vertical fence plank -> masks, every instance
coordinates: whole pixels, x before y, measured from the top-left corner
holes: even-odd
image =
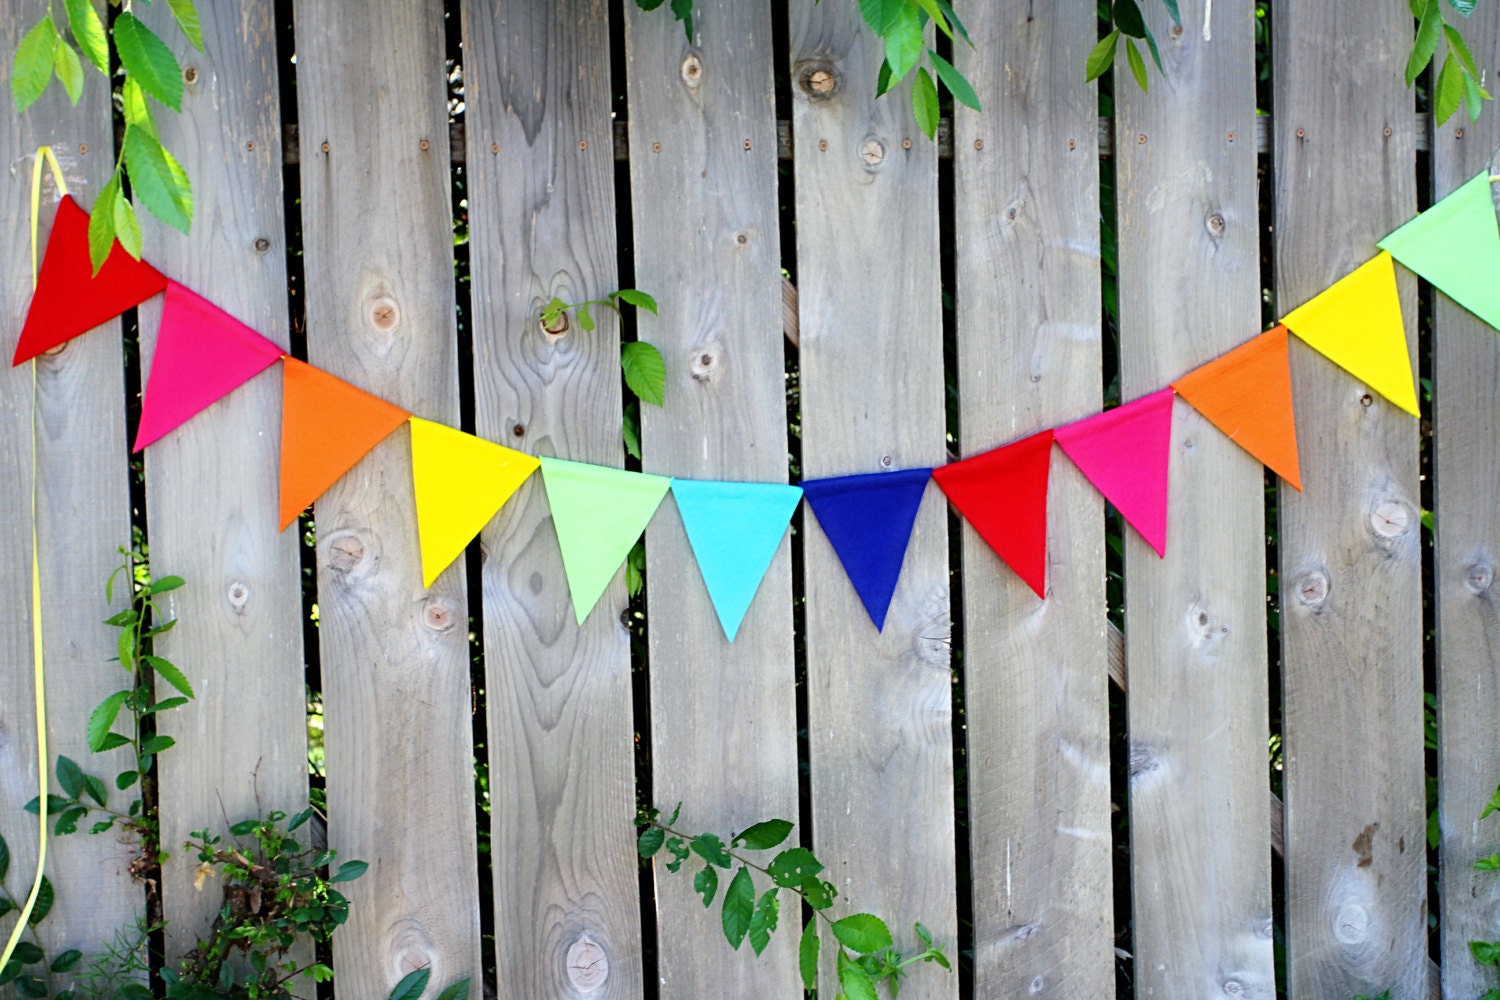
[[[582,627],[577,627],[541,478],[534,476],[484,532],[484,607],[488,700],[498,967],[500,996],[524,1000],[540,996],[635,997],[642,991],[638,892],[632,843],[633,773],[629,636],[620,622],[627,596],[619,574]],[[618,287],[610,114],[609,18],[603,0],[506,2],[470,0],[464,4],[477,423],[480,436],[537,454],[618,467],[622,462],[618,323],[608,310],[595,311],[598,327],[552,336],[538,330],[540,307],[555,295],[570,303],[600,297]]]
[[[639,336],[660,346],[668,368],[665,407],[642,406],[645,470],[688,478],[784,482],[787,476],[784,359],[781,324],[771,17],[770,4],[718,0],[694,6],[695,43],[671,17],[632,10],[627,20],[632,191],[637,285],[659,298],[661,321],[643,316]],[[667,502],[647,536],[653,775],[656,803],[665,808],[684,802],[682,828],[732,832],[773,816],[795,819],[798,811],[794,671],[789,540],[784,542],[732,646],[719,625],[673,502]],[[796,920],[788,919],[764,958],[745,948],[729,953],[715,913],[705,913],[687,875],[658,872],[659,980],[664,998],[727,995],[792,996],[800,991],[796,958]]]
[[[1305,493],[1281,488],[1280,504],[1289,985],[1294,1000],[1391,991],[1392,1000],[1426,995],[1426,883],[1422,723],[1422,628],[1416,421],[1299,343],[1293,345],[1292,363]],[[1406,6],[1362,7],[1295,2],[1274,9],[1276,303],[1281,315],[1308,300],[1376,254],[1375,242],[1415,211],[1413,98],[1401,79],[1413,29]],[[1408,338],[1415,344],[1415,281],[1400,275]],[[1338,56],[1330,59],[1329,39],[1337,39]]]
[[[1494,694],[1500,683],[1500,624],[1493,607],[1493,583],[1500,550],[1500,525],[1493,516],[1500,493],[1500,412],[1495,405],[1495,387],[1500,381],[1500,341],[1495,330],[1443,295],[1435,293],[1433,322],[1435,571],[1437,619],[1441,863],[1441,965],[1444,996],[1468,997],[1500,984],[1493,971],[1477,964],[1467,946],[1470,939],[1491,941],[1500,936],[1500,876],[1474,870],[1474,860],[1500,851],[1500,817],[1477,818],[1500,781],[1500,744],[1494,725]],[[1500,135],[1500,117],[1484,114],[1474,123],[1462,112],[1434,130],[1433,165],[1434,200],[1443,198],[1482,170],[1492,170]],[[1462,27],[1479,67],[1491,80],[1500,65],[1500,11],[1480,6]]]
[[[965,674],[976,996],[1107,996],[1113,989],[1108,713],[1103,600],[1104,557],[1099,494],[1063,459],[1050,471],[1048,597],[1040,601],[967,524],[963,533]],[[1099,224],[1096,93],[1079,72],[1093,37],[1096,13],[1086,5],[1057,5],[1043,12],[1016,2],[976,6],[966,17],[975,47],[956,46],[957,59],[980,95],[983,112],[958,111],[954,130],[958,300],[960,431],[966,457],[1093,412],[1100,400]]]
[[[369,873],[350,885],[351,915],[336,944],[335,963],[341,995],[383,996],[409,971],[430,965],[435,985],[473,975],[472,995],[479,995],[479,935],[464,567],[456,564],[426,590],[421,587],[408,432],[401,427],[357,465],[317,503],[319,599],[331,844],[344,858],[370,861]],[[305,154],[301,166],[309,361],[422,417],[457,425],[458,403],[442,8],[436,0],[383,5],[301,0],[296,9],[299,114]]]
[[[160,640],[160,652],[183,669],[199,697],[188,707],[161,715],[161,731],[178,741],[161,759],[162,842],[173,854],[163,878],[167,958],[173,962],[205,934],[223,902],[216,891],[194,891],[195,857],[179,848],[192,831],[206,826],[220,833],[224,824],[278,810],[294,815],[308,802],[298,530],[277,534],[280,365],[276,365],[146,450],[151,563],[156,574],[177,573],[188,583],[170,599],[183,624]],[[164,39],[172,39],[180,64],[195,71],[180,115],[161,115],[159,135],[188,172],[196,191],[195,224],[186,239],[165,225],[143,217],[149,257],[163,271],[284,347],[288,338],[280,123],[274,10],[264,3],[206,5],[201,14],[206,50],[199,54],[182,37],[166,8],[152,8],[146,17]],[[142,383],[154,357],[162,304],[157,299],[141,308]]]
[[[1133,528],[1126,527],[1126,655],[1129,671],[1130,800],[1135,980],[1143,996],[1273,995],[1274,989],[1269,844],[1262,466],[1183,402],[1176,401],[1170,460],[1170,519],[1166,557],[1160,560]],[[1162,15],[1152,22],[1166,69],[1146,94],[1129,77],[1121,51],[1115,72],[1122,401],[1137,399],[1253,337],[1259,329],[1259,247],[1253,22],[1245,5],[1219,10],[1206,40],[1206,3],[1183,3],[1180,30]]]
[[[38,825],[20,806],[37,795],[31,608],[32,434],[36,433],[37,522],[42,588],[50,768],[62,753],[109,780],[126,764],[121,755],[91,756],[85,737],[88,715],[119,683],[118,669],[107,661],[116,654],[116,630],[100,624],[107,615],[103,587],[130,532],[123,403],[124,394],[119,322],[111,321],[36,360],[33,411],[33,366],[5,367],[0,379],[0,461],[8,473],[0,479],[0,539],[8,556],[1,630],[6,668],[0,688],[0,828],[12,855],[5,886],[23,902],[35,871]],[[11,105],[0,138],[0,155],[7,167],[2,210],[5,226],[0,312],[6,321],[5,357],[14,349],[32,293],[29,215],[33,154],[41,143],[53,144],[72,196],[88,211],[114,162],[107,82],[90,69],[82,98],[74,108],[56,81],[29,111],[18,116]],[[50,842],[47,870],[58,900],[40,935],[53,956],[68,948],[97,949],[111,941],[116,930],[130,930],[142,907],[141,890],[129,880],[130,849],[110,835],[91,837],[85,832]],[[10,59],[25,32],[41,18],[44,9],[19,0],[0,1],[0,48]],[[41,240],[44,247],[58,197],[50,178],[43,188]]]
[[[935,148],[914,126],[906,87],[881,100],[873,96],[881,50],[852,7],[802,1],[791,7],[791,27],[802,383],[803,469],[806,478],[935,465],[945,460]],[[849,912],[868,911],[887,917],[902,951],[916,945],[911,921],[923,920],[939,940],[956,940],[952,790],[950,631],[946,520],[940,493],[932,486],[919,512],[884,631],[877,633],[821,529],[809,527],[805,558],[809,722],[814,841]],[[957,979],[928,968],[903,985],[902,996],[933,998],[957,995]],[[837,991],[825,975],[823,990]]]

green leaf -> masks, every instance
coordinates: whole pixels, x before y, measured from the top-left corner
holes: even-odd
[[[1407,87],[1411,87],[1417,77],[1431,61],[1442,38],[1444,24],[1438,0],[1426,0],[1426,5],[1423,11],[1405,70],[1405,80]]]
[[[1165,71],[1154,35],[1148,29],[1145,36],[1145,40],[1154,62],[1159,72],[1165,75]]]
[[[912,93],[912,102],[913,110],[919,129],[930,139],[934,139],[939,119],[939,109],[938,96],[935,83],[925,67],[920,67],[917,72]]]
[[[754,887],[748,868],[741,866],[724,893],[722,915],[722,927],[726,938],[733,949],[738,950],[747,933],[752,916],[755,902]]]
[[[731,842],[731,846],[742,846],[750,850],[766,850],[776,847],[785,841],[793,829],[793,823],[783,819],[773,819],[754,824],[734,837]]]
[[[422,968],[414,971],[405,976],[396,986],[389,995],[388,1000],[419,1000],[425,990],[431,975],[431,968]]]
[[[1496,790],[1480,814],[1479,818],[1483,819],[1495,812],[1500,811],[1500,785]]]
[[[1471,953],[1477,962],[1484,965],[1500,964],[1500,942],[1489,942],[1472,940],[1468,942]]]
[[[1090,53],[1086,61],[1086,82],[1090,82],[1096,79],[1109,69],[1113,62],[1116,54],[1116,49],[1120,33],[1119,29],[1115,29],[1099,42]]]
[[[187,698],[195,697],[194,691],[191,685],[179,669],[172,663],[162,658],[152,655],[146,655],[141,658],[159,677],[163,678]]]
[[[622,438],[624,446],[628,454],[637,459],[642,459],[640,440],[639,416],[634,407],[626,407],[622,424]],[[640,590],[635,589],[630,592],[630,596],[634,597]]]
[[[1471,123],[1477,121],[1482,109],[1482,103],[1485,98],[1483,90],[1479,86],[1474,77],[1465,72],[1463,76],[1464,90],[1464,101],[1467,107]]]
[[[615,297],[637,308],[646,310],[655,315],[659,315],[658,305],[655,299],[650,295],[635,289],[622,289],[612,295],[611,299]]]
[[[44,961],[45,955],[41,948],[31,942],[19,941],[12,953],[13,958],[24,965],[40,963]]]
[[[155,756],[175,745],[175,740],[171,737],[158,734],[143,742],[141,749],[142,756]]]
[[[105,749],[106,740],[121,708],[129,696],[130,692],[122,690],[109,695],[91,714],[87,729],[87,738],[90,749],[94,752],[100,752]]]
[[[113,827],[115,822],[115,817],[111,816],[92,825],[90,833],[94,835],[100,834],[107,831]]]
[[[937,0],[915,0],[916,4],[931,18],[941,32],[950,38],[955,35],[953,29]]]
[[[140,260],[142,252],[142,234],[139,222],[133,207],[130,202],[122,197],[117,199],[114,206],[113,220],[115,235],[123,249],[134,259]]]
[[[592,318],[590,310],[590,303],[585,302],[577,304],[576,309],[580,324],[583,330],[592,332],[595,328],[595,324]]]
[[[30,1000],[47,1000],[49,993],[47,986],[40,978],[33,976],[25,976],[17,979],[15,984],[19,993]]]
[[[118,733],[110,732],[105,734],[104,738],[102,742],[95,752],[103,752],[123,746],[129,745],[131,741],[126,737]]]
[[[835,936],[843,945],[860,954],[870,954],[893,945],[892,937],[885,922],[873,914],[861,913],[847,916],[833,923],[831,929]]]
[[[778,854],[768,866],[768,872],[777,885],[786,888],[798,887],[804,880],[821,872],[825,868],[812,852],[802,847],[792,847]]]
[[[470,978],[466,977],[443,989],[436,1000],[461,1000],[468,997],[470,990]]]
[[[368,863],[360,860],[352,860],[342,864],[334,875],[327,880],[331,883],[337,883],[351,881],[358,878],[364,874],[368,867]]]
[[[55,899],[55,894],[52,886],[47,877],[43,875],[37,894],[35,903],[28,923],[32,926],[36,926],[51,912]]]
[[[1460,59],[1466,72],[1473,76],[1477,79],[1480,75],[1471,52],[1462,35],[1456,28],[1443,24],[1443,31],[1450,48]]]
[[[84,773],[83,777],[86,793],[101,807],[106,806],[108,795],[107,788],[102,779],[95,775]]]
[[[683,23],[688,42],[692,44],[694,33],[694,25],[692,14],[693,0],[671,0],[671,9],[675,17]]]
[[[148,707],[142,714],[154,714],[176,708],[189,703],[189,699],[185,697],[174,696],[155,703]]]
[[[124,162],[136,196],[155,217],[186,234],[191,226],[192,212],[192,197],[185,173],[154,137],[139,129],[131,128],[126,131],[124,146]]]
[[[12,982],[20,975],[23,970],[23,965],[19,960],[12,958],[0,971],[0,986],[6,985]]]
[[[771,936],[777,928],[779,913],[779,888],[773,887],[762,894],[757,902],[751,920],[748,932],[748,938],[756,955],[760,956],[768,945]]]
[[[14,904],[8,898],[0,897],[0,917],[3,917],[14,909]],[[0,979],[0,985],[3,985],[4,981]]]
[[[643,588],[644,581],[645,553],[643,539],[637,539],[627,555],[626,562],[626,577],[628,596],[633,599],[638,596]]]
[[[638,839],[638,852],[641,858],[649,859],[659,852],[664,842],[665,832],[659,827],[650,827],[642,832]]]
[[[109,73],[107,40],[104,27],[90,0],[64,0],[69,27],[83,54],[96,69],[105,75]]]
[[[54,959],[49,968],[52,973],[61,974],[71,971],[82,960],[83,954],[79,949],[69,949]]]
[[[1456,11],[1466,18],[1475,10],[1476,0],[1449,0],[1451,6]]]
[[[860,0],[859,5],[862,17],[875,34],[883,37],[896,19],[908,5],[906,0]]]
[[[1126,37],[1125,44],[1130,69],[1136,81],[1143,92],[1148,91],[1149,84],[1144,61],[1132,39]]]
[[[167,0],[167,3],[184,35],[195,48],[201,53],[204,49],[200,21],[192,0]]]
[[[76,106],[82,94],[84,75],[82,64],[77,53],[68,42],[59,35],[54,50],[54,70],[59,80],[63,85],[72,104]]]
[[[695,892],[702,897],[704,908],[710,907],[717,890],[718,884],[717,870],[711,865],[706,865],[694,878],[693,887]]]
[[[633,393],[644,402],[659,406],[664,404],[666,380],[666,370],[662,356],[656,347],[643,341],[635,341],[622,345],[621,362],[626,384]]]
[[[1181,17],[1179,7],[1178,0],[1163,0],[1163,3],[1167,10],[1175,25],[1181,26]]]
[[[671,826],[675,824],[680,817],[683,803],[680,800],[676,805],[671,816],[667,821],[667,826]],[[1497,796],[1500,796],[1500,789],[1497,789]]]
[[[0,882],[3,882],[8,872],[10,857],[7,844],[3,836],[0,836]]]
[[[823,910],[831,907],[838,894],[836,889],[831,883],[816,877],[810,877],[802,881],[797,887],[810,907],[816,910]]]
[[[72,759],[63,755],[59,755],[56,764],[56,775],[59,783],[70,799],[76,800],[80,798],[84,790],[84,784],[82,771]]]
[[[958,35],[962,39],[972,47],[972,42],[965,27],[954,11],[949,0],[937,0],[937,4]]]
[[[1460,62],[1450,53],[1444,60],[1433,95],[1433,112],[1438,125],[1444,124],[1458,109],[1463,93],[1463,73]]]
[[[875,989],[868,973],[856,962],[850,959],[847,953],[840,948],[837,967],[839,981],[847,1000],[877,1000]]]
[[[1500,854],[1492,854],[1488,857],[1478,859],[1474,865],[1474,869],[1482,871],[1493,871],[1500,870]]]
[[[78,823],[87,813],[87,807],[81,806],[74,806],[63,811],[57,818],[54,830],[55,836],[66,836],[76,832]]]
[[[812,990],[816,988],[817,972],[820,949],[820,941],[817,928],[818,918],[813,916],[807,922],[803,930],[799,947],[799,967],[805,989]]]
[[[1113,7],[1113,17],[1116,27],[1126,35],[1131,37],[1144,39],[1147,33],[1147,27],[1143,16],[1135,0],[1115,0]]]
[[[167,575],[152,581],[147,593],[153,596],[178,589],[185,585],[185,580],[179,576],[173,575]]]
[[[23,37],[14,57],[11,82],[12,95],[18,112],[23,112],[41,96],[52,76],[55,58],[54,51],[57,41],[56,28],[48,13]]]
[[[889,63],[893,80],[899,83],[917,64],[925,48],[922,25],[918,8],[904,3],[885,35],[885,59]]]
[[[121,87],[122,110],[128,127],[142,129],[154,138],[159,137],[145,93],[132,78],[127,77]]]
[[[888,93],[895,81],[892,75],[889,63],[883,60],[878,73],[877,80],[876,97],[878,98]]]
[[[720,838],[713,834],[705,833],[693,838],[690,845],[693,852],[710,864],[723,868],[727,870],[732,866],[733,860],[724,846]]]
[[[118,991],[116,1000],[154,1000],[154,995],[144,986],[138,983],[128,983]],[[170,969],[164,969],[164,979],[165,973],[175,971]]]
[[[929,57],[939,78],[955,99],[976,111],[982,111],[978,96],[971,84],[961,72],[935,51],[929,50]]]
[[[182,72],[179,64],[165,43],[140,20],[127,11],[119,15],[114,22],[113,31],[117,53],[127,75],[134,78],[145,91],[158,101],[175,111],[180,111],[183,88]]]

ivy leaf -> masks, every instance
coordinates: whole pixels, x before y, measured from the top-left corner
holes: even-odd
[[[747,867],[741,866],[725,892],[723,899],[722,925],[725,936],[733,949],[738,950],[748,931],[755,903],[753,883]]]
[[[124,162],[136,195],[154,216],[186,234],[191,226],[192,210],[192,193],[185,174],[176,162],[154,137],[139,129],[127,129],[124,144]]]
[[[875,989],[868,973],[856,962],[850,959],[847,953],[840,948],[838,959],[838,979],[848,1000],[877,1000]]]
[[[192,0],[167,0],[167,3],[184,35],[195,48],[200,52],[204,51],[200,21]]]
[[[772,887],[762,894],[757,902],[749,926],[748,935],[752,948],[757,956],[761,955],[767,946],[771,936],[777,928],[779,915],[779,889]]]
[[[742,846],[750,850],[766,850],[778,846],[787,839],[793,828],[793,823],[783,819],[773,819],[754,824],[734,837],[730,843],[734,846]]]
[[[930,140],[934,139],[939,119],[939,109],[938,96],[935,83],[925,67],[920,67],[917,72],[912,93],[912,105],[917,124],[921,130]]]
[[[1440,125],[1446,122],[1458,109],[1463,93],[1463,72],[1459,62],[1450,52],[1445,58],[1434,90],[1433,103],[1433,110],[1436,121]]]
[[[183,695],[189,698],[195,697],[193,688],[181,671],[172,663],[162,658],[149,654],[141,657],[142,661],[150,666],[156,674],[166,680]]]
[[[419,1000],[425,990],[431,975],[431,968],[420,968],[403,977],[389,995],[388,1000]]]
[[[101,190],[90,214],[88,237],[93,274],[97,274],[109,256],[115,239],[115,219],[114,204],[121,199],[118,174],[114,174]],[[89,730],[91,748],[97,752],[99,747],[93,745],[93,722],[91,718]],[[113,715],[103,727],[106,731],[113,723]]]
[[[180,66],[168,47],[142,22],[127,10],[116,18],[113,29],[117,52],[127,75],[134,78],[145,91],[161,103],[175,111],[180,110],[184,84]]]
[[[883,920],[873,914],[862,913],[850,915],[834,922],[830,928],[835,936],[844,946],[860,954],[870,954],[891,946],[893,942],[891,934]]]
[[[60,754],[57,759],[56,774],[59,783],[70,799],[76,800],[80,798],[84,791],[84,784],[82,771],[72,759]]]
[[[725,848],[720,838],[713,834],[705,833],[694,838],[691,842],[691,849],[709,864],[718,866],[727,870],[732,866],[733,860]]]
[[[1410,55],[1405,70],[1406,85],[1410,87],[1419,75],[1431,61],[1442,37],[1444,24],[1438,0],[1426,0]]]
[[[825,868],[810,851],[801,847],[793,847],[779,853],[768,866],[768,872],[776,884],[784,888],[793,888],[799,886],[804,880],[817,875]]]
[[[37,925],[51,912],[55,899],[55,893],[49,880],[43,875],[37,894],[34,906],[28,922],[32,927]]]
[[[143,245],[141,228],[133,206],[127,199],[121,197],[116,199],[113,212],[113,224],[115,235],[123,249],[135,260],[141,259]]]
[[[45,90],[53,72],[54,60],[54,50],[58,40],[56,29],[49,15],[44,16],[23,38],[14,56],[11,84],[12,95],[18,112],[22,112],[39,98]]]
[[[660,850],[664,842],[665,832],[659,827],[650,827],[640,834],[637,846],[639,856],[646,859],[654,857]]]
[[[1096,79],[1109,69],[1115,59],[1117,43],[1121,33],[1118,28],[1112,31],[1099,42],[1090,53],[1086,61],[1086,82],[1090,82]]]
[[[1136,81],[1143,92],[1148,92],[1148,78],[1144,61],[1132,39],[1126,37],[1125,44],[1127,52],[1129,67]]]
[[[642,340],[623,344],[621,354],[621,362],[627,387],[641,400],[652,405],[661,406],[665,403],[666,370],[662,356],[656,347]]]
[[[84,80],[84,73],[78,53],[59,35],[54,50],[54,69],[71,102],[75,107],[81,97]]]
[[[816,988],[816,984],[820,945],[817,926],[818,917],[812,917],[804,927],[799,947],[799,967],[805,989],[812,990]]]
[[[918,7],[903,3],[900,11],[885,33],[885,57],[890,66],[893,80],[899,83],[917,64],[925,47],[921,20]]]
[[[711,865],[707,865],[695,876],[693,885],[694,891],[702,897],[704,908],[710,907],[717,890],[718,884],[717,870]]]
[[[1115,0],[1113,7],[1113,17],[1116,27],[1126,35],[1131,37],[1144,39],[1147,33],[1147,27],[1143,16],[1135,0]]]
[[[929,57],[941,81],[958,101],[976,111],[982,110],[978,96],[971,84],[961,72],[935,51],[929,50]]]
[[[107,40],[104,27],[90,0],[63,0],[70,29],[85,58],[102,73],[109,75]]]

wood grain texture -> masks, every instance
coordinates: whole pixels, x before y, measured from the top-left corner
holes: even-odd
[[[163,844],[180,847],[191,831],[281,810],[291,816],[306,806],[308,793],[298,530],[277,534],[281,365],[276,365],[147,449],[145,456],[152,565],[157,574],[175,573],[188,581],[170,600],[183,624],[160,640],[159,652],[182,668],[199,698],[189,707],[161,716],[161,731],[178,741],[159,765]],[[186,91],[181,115],[161,115],[159,136],[188,171],[196,193],[195,224],[187,237],[143,215],[149,259],[165,272],[285,348],[288,330],[275,23],[271,6],[240,2],[206,6],[201,13],[206,51],[199,53],[181,36],[165,7],[150,8],[147,21],[197,75]],[[194,890],[195,857],[175,849],[163,879],[167,955],[174,960],[205,934],[223,904],[218,892]],[[143,385],[153,359],[161,314],[160,299],[141,307]]]
[[[1175,404],[1169,477],[1170,527],[1165,559],[1160,559],[1132,528],[1126,527],[1126,655],[1129,665],[1130,813],[1135,979],[1139,995],[1159,997],[1274,996],[1268,799],[1263,471],[1261,465],[1179,399]],[[1122,400],[1139,398],[1252,338],[1260,324],[1258,198],[1254,144],[1255,82],[1253,21],[1221,10],[1204,41],[1205,2],[1183,3],[1181,29],[1153,10],[1165,71],[1144,94],[1117,63],[1118,124],[1117,169]]]
[[[341,995],[384,996],[405,973],[429,965],[435,985],[473,976],[472,996],[479,996],[480,953],[464,568],[455,564],[426,591],[421,585],[408,431],[401,427],[356,465],[315,505],[330,842],[342,858],[367,860],[370,871],[350,886],[351,918],[339,935],[334,963]],[[304,0],[296,8],[299,120],[317,156],[305,158],[301,168],[309,362],[425,418],[456,425],[458,419],[449,163],[442,137],[447,127],[442,6],[434,0],[386,5]]]
[[[486,658],[493,830],[499,996],[522,1000],[541,997],[637,998],[642,992],[639,902],[633,842],[634,780],[629,636],[620,622],[627,596],[619,573],[582,627],[576,626],[555,532],[539,476],[533,478],[482,533]],[[532,453],[619,467],[622,462],[618,321],[608,310],[597,310],[597,329],[548,336],[537,327],[541,306],[555,295],[569,302],[601,297],[618,287],[610,116],[609,20],[603,0],[505,2],[470,0],[464,3],[477,431],[482,436]]]
[[[37,524],[42,585],[49,769],[64,754],[107,781],[128,765],[121,753],[90,755],[84,735],[89,714],[125,676],[108,659],[117,654],[116,630],[100,623],[109,613],[103,587],[130,536],[120,324],[113,320],[36,359],[35,411],[32,364],[0,371],[0,511],[0,543],[7,555],[0,634],[6,668],[0,681],[0,829],[12,856],[5,886],[20,904],[31,888],[37,854],[38,823],[20,807],[38,794],[32,639],[31,555],[32,435],[36,433]],[[39,144],[52,144],[71,194],[87,211],[112,167],[109,101],[105,80],[90,68],[82,98],[74,108],[56,81],[24,115],[8,107],[0,133],[0,156],[7,167],[0,203],[6,238],[0,251],[0,316],[5,317],[5,355],[12,351],[31,300],[30,199],[33,158]],[[98,951],[119,930],[131,929],[145,899],[128,874],[132,848],[114,837],[83,834],[49,840],[47,873],[56,890],[56,906],[39,929],[42,944],[54,956],[69,948]],[[10,55],[44,11],[20,0],[0,1],[0,50]],[[57,192],[44,168],[40,257],[57,203]],[[14,917],[0,921],[8,938]]]
[[[1500,938],[1500,876],[1474,870],[1474,860],[1500,851],[1500,817],[1478,818],[1500,779],[1500,736],[1493,725],[1495,693],[1500,686],[1500,622],[1494,603],[1494,575],[1500,552],[1500,526],[1493,515],[1500,492],[1500,412],[1495,405],[1495,386],[1500,383],[1500,343],[1495,330],[1440,293],[1434,295],[1433,362],[1435,556],[1439,715],[1441,966],[1444,995],[1456,997],[1476,996],[1500,983],[1493,968],[1480,966],[1469,952],[1468,941]],[[1434,202],[1447,195],[1481,171],[1495,171],[1500,119],[1485,114],[1475,123],[1461,112],[1438,128],[1432,164]],[[1479,66],[1492,79],[1500,64],[1500,11],[1479,7],[1462,28]]]
[[[881,54],[852,6],[798,1],[790,11],[795,130],[800,137],[795,156],[804,477],[808,478],[935,465],[945,460],[935,149],[913,123],[906,87],[877,102],[873,95]],[[836,913],[871,911],[887,917],[901,951],[916,945],[911,922],[922,920],[940,941],[956,941],[952,791],[950,628],[946,516],[940,492],[929,485],[883,632],[876,631],[814,516],[809,518],[805,554],[809,732],[814,846],[841,895]],[[925,999],[957,996],[957,977],[926,967],[903,984],[901,996]],[[832,91],[815,90],[812,77],[820,69],[833,77]],[[821,991],[837,992],[826,971]]]
[[[1427,995],[1419,509],[1416,421],[1301,344],[1292,345],[1292,360],[1304,493],[1282,488],[1280,495],[1288,956],[1292,1000],[1389,992],[1393,1000]],[[1376,254],[1375,241],[1412,216],[1416,208],[1411,96],[1401,76],[1413,34],[1410,11],[1397,5],[1373,7],[1297,2],[1277,7],[1273,28],[1276,304],[1283,316]],[[1415,347],[1415,281],[1399,275],[1409,343]]]
[[[1113,994],[1110,798],[1102,508],[1097,492],[1060,455],[1050,471],[1048,597],[1040,601],[967,524],[963,534],[966,711],[977,996],[1105,997]],[[955,125],[955,224],[957,251],[960,432],[965,457],[1095,412],[1100,407],[1099,216],[1096,143],[1097,95],[1076,71],[1089,50],[1096,14],[1084,5],[1054,5],[1041,13],[1026,1],[978,5],[966,19],[975,47],[957,46],[959,65],[978,89],[983,112],[959,111]]]
[[[675,19],[631,9],[626,25],[630,113],[636,148],[647,152],[631,160],[635,283],[658,297],[661,319],[642,315],[639,336],[661,348],[669,372],[664,407],[642,406],[644,470],[688,478],[783,483],[787,475],[784,359],[781,327],[771,12],[769,3],[716,0],[694,6],[695,40],[691,45]],[[683,801],[682,830],[717,830],[723,837],[769,817],[797,818],[798,790],[790,541],[786,536],[732,645],[723,634],[673,502],[666,503],[647,534],[647,567],[654,793],[662,809]],[[797,965],[797,919],[787,919],[763,958],[747,947],[729,953],[715,911],[706,912],[686,873],[670,874],[657,866],[659,980],[663,997],[795,996],[801,989]]]

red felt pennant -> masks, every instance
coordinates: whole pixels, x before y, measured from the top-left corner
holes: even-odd
[[[1048,482],[1054,431],[1046,430],[1010,445],[932,470],[934,478],[947,497],[991,547],[1039,596],[1045,598]]]
[[[67,195],[59,201],[34,294],[12,362],[16,366],[109,320],[165,289],[168,279],[149,264],[134,259],[116,242],[99,273],[93,273],[88,241],[88,215]]]

